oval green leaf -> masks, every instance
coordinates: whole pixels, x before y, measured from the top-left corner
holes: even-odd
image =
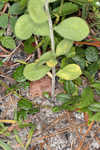
[[[40,79],[46,75],[46,73],[50,71],[50,67],[43,65],[38,65],[35,63],[31,63],[25,66],[27,67],[24,68],[24,72],[23,73],[26,79],[30,80],[31,81],[39,80]]]
[[[71,2],[63,2],[65,3],[61,6],[63,7],[59,6],[53,9],[52,13],[53,15],[58,14],[60,16],[64,16],[69,15],[73,13],[78,11],[79,7],[79,6]],[[61,7],[61,8],[60,9],[60,7]]]
[[[33,22],[33,29],[32,33],[36,35],[47,36],[51,35],[50,34],[49,30],[49,26],[48,22],[44,22],[40,24],[38,24]]]
[[[12,149],[9,145],[5,143],[0,140],[0,147],[1,147],[5,150],[12,150]]]
[[[93,120],[97,121],[100,121],[100,112],[97,112],[97,113],[93,115],[90,119],[90,121],[95,121]]]
[[[16,48],[16,44],[14,39],[13,38],[9,36],[6,36],[1,38],[1,42],[3,46],[9,49],[15,49]]]
[[[22,40],[25,40],[31,37],[33,29],[33,22],[31,18],[30,19],[29,15],[22,15],[17,21],[15,27],[15,33],[18,38]]]
[[[56,60],[55,52],[54,54],[52,51],[47,51],[49,52],[44,53],[40,58],[38,62],[38,65],[41,65],[51,60]]]
[[[58,71],[56,75],[62,79],[67,80],[73,80],[77,78],[82,74],[81,70],[79,66],[75,64],[70,64],[68,65],[62,69]]]
[[[56,56],[65,55],[69,52],[73,44],[73,41],[66,39],[65,39],[61,41],[58,45],[56,49]]]
[[[76,41],[80,41],[87,37],[89,33],[89,28],[86,22],[82,18],[78,17],[71,17],[67,19],[66,19],[59,24],[59,25],[54,28],[56,32],[58,32],[61,36],[70,40]]]
[[[44,10],[44,4],[46,3],[40,0],[29,0],[28,7],[28,11],[30,16],[35,23],[39,23],[40,24],[48,20],[48,18]]]

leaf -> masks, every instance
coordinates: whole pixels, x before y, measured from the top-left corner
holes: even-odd
[[[32,137],[34,133],[35,127],[34,129],[34,125],[29,131],[28,135],[28,139],[25,145],[25,149],[29,149],[28,148],[31,143]]]
[[[27,119],[27,111],[22,109],[19,111],[17,111],[17,119],[18,121]]]
[[[54,106],[52,109],[53,112],[60,112],[61,111],[61,107],[59,106]]]
[[[46,22],[39,24],[34,23],[32,19],[31,19],[29,15],[24,15],[20,17],[19,18],[16,23],[15,28],[15,33],[17,37],[23,40],[25,40],[31,37],[32,33],[36,35],[49,36],[50,32],[49,34],[49,27],[48,22]]]
[[[96,102],[92,104],[87,108],[90,110],[94,112],[100,112],[100,102]]]
[[[52,68],[53,67],[57,65],[57,60],[56,59],[52,59],[46,62],[47,66]]]
[[[4,29],[7,28],[8,24],[8,14],[4,14],[0,16],[0,27]]]
[[[56,96],[56,100],[64,102],[69,101],[70,101],[70,96],[68,94],[60,93]]]
[[[64,89],[67,93],[69,95],[75,94],[74,93],[76,90],[75,84],[71,81],[65,81],[64,84]]]
[[[30,38],[24,42],[24,51],[29,54],[33,53],[36,49],[36,47],[35,47],[31,44],[35,42],[35,41],[33,37]]]
[[[59,70],[56,75],[62,79],[67,80],[73,80],[77,78],[82,74],[81,70],[79,66],[75,64],[70,64],[64,67],[64,68]]]
[[[51,98],[49,94],[49,92],[43,92],[43,94],[42,94],[44,98],[49,99]]]
[[[55,53],[51,52],[53,51],[47,51],[49,52],[45,52],[40,58],[38,62],[38,65],[41,65],[51,60],[52,60],[56,61],[56,57]]]
[[[49,36],[50,35],[48,22],[44,22],[40,24],[35,24],[37,23],[33,22],[33,29],[32,33],[36,35],[47,36]]]
[[[81,96],[79,108],[83,108],[88,106],[94,102],[94,95],[92,89],[89,87],[87,87],[83,89]]]
[[[71,48],[66,57],[69,58],[71,58],[75,56],[76,52],[75,51],[75,47],[74,46],[72,47]]]
[[[23,13],[23,8],[22,8],[20,3],[18,2],[14,3],[14,4],[10,6],[9,10],[9,14],[12,15],[18,15],[22,13]]]
[[[50,68],[48,66],[42,65],[38,65],[35,63],[31,63],[25,66],[27,67],[24,68],[24,72],[23,72],[26,79],[30,80],[31,81],[39,80],[40,79],[46,75],[46,73],[50,71]]]
[[[90,119],[90,121],[96,120],[94,121],[100,121],[100,112],[97,112],[97,113],[93,115]]]
[[[92,62],[94,63],[89,64],[87,68],[87,70],[90,74],[92,76],[96,76],[94,75],[98,72],[99,68],[99,64],[96,62]]]
[[[100,82],[96,82],[96,83],[91,84],[91,88],[92,87],[96,89],[100,90]]]
[[[12,150],[12,149],[9,145],[5,143],[0,140],[0,147],[1,147],[5,150]]]
[[[18,101],[18,108],[25,110],[28,110],[32,109],[32,102],[30,100],[26,99],[22,99]]]
[[[15,32],[16,36],[20,39],[25,40],[31,37],[33,29],[33,22],[29,16],[30,15],[23,15],[20,17],[19,18],[16,23],[15,28]]]
[[[1,29],[0,32],[0,37],[4,35],[3,34],[5,33],[5,30]]]
[[[73,44],[73,41],[65,39],[63,40],[57,45],[56,52],[56,56],[64,55],[68,55],[67,54],[70,50]]]
[[[24,150],[24,145],[19,135],[18,134],[17,130],[16,129],[14,130],[15,138],[18,144],[20,144],[21,148],[22,146]]]
[[[65,2],[62,6],[62,8],[60,8],[60,6],[54,9],[53,9],[52,13],[55,14],[59,14],[57,15],[64,16],[69,15],[73,13],[78,11],[79,8],[78,5],[75,4],[70,2]]]
[[[86,58],[89,62],[94,62],[98,60],[98,52],[96,47],[88,47],[85,52]]]
[[[28,11],[30,16],[34,22],[40,24],[47,21],[48,19],[48,18],[44,10],[44,4],[46,3],[40,0],[29,0],[28,5]]]
[[[85,59],[78,55],[76,55],[76,56],[71,59],[75,62],[75,63],[81,67],[81,69],[84,69],[86,65],[86,63]]]
[[[14,32],[15,24],[17,20],[17,17],[15,16],[10,16],[9,20],[10,28],[11,26],[11,31]]]
[[[39,96],[41,97],[45,96],[44,95],[43,96],[44,92],[48,92],[49,95],[51,92],[52,87],[52,83],[51,79],[47,76],[46,76],[41,79],[37,81],[32,81],[30,84],[30,96],[34,98],[35,97]]]
[[[78,17],[71,17],[67,19],[66,19],[59,24],[59,25],[54,28],[55,31],[57,32],[63,37],[73,41],[80,41],[87,37],[89,33],[89,28],[86,22],[82,18]]]
[[[20,65],[22,66],[17,67],[15,71],[13,73],[13,78],[18,82],[22,82],[26,81],[26,79],[23,74],[24,66],[25,65]]]
[[[9,36],[4,36],[6,37],[2,37],[1,40],[0,40],[3,46],[9,49],[15,49],[16,48],[16,44],[14,39],[13,38]]]

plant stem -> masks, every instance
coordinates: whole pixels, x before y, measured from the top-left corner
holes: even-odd
[[[55,44],[54,37],[53,26],[50,13],[49,11],[49,7],[48,0],[45,0],[45,6],[46,12],[48,16],[48,20],[50,33],[51,42],[51,46],[52,52],[56,53],[55,52]],[[53,100],[55,96],[55,74],[56,70],[54,66],[52,69],[52,89],[51,93],[52,99]]]

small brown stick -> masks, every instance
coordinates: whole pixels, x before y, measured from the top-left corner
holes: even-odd
[[[88,150],[89,148],[89,146],[90,142],[89,142],[84,146],[83,150]]]
[[[8,94],[3,97],[0,98],[0,102],[1,101],[6,98],[6,97],[11,95],[12,93],[13,92],[9,92]]]
[[[27,57],[29,58],[26,58],[25,62],[27,62],[30,58],[34,56],[34,54],[32,54]],[[11,65],[13,67],[19,65],[20,65],[20,63],[16,63]]]
[[[8,3],[5,3],[4,7],[2,11],[1,13],[0,11],[0,15],[1,15],[6,12],[7,8],[9,5]]]
[[[81,148],[84,142],[85,138],[91,129],[94,123],[94,121],[92,121],[88,128],[81,141],[77,149],[75,150],[81,150]]]
[[[8,56],[7,62],[8,61],[9,61],[11,57],[17,50],[22,44],[21,40],[19,44]]]
[[[32,140],[33,144],[34,143],[38,141],[43,140],[47,138],[53,137],[59,134],[61,134],[65,132],[67,132],[65,131],[72,129],[70,127],[66,127],[66,128],[61,129],[56,132],[49,135],[41,136],[43,137],[38,137]]]
[[[32,54],[28,56],[25,60],[26,63],[30,58],[34,56],[34,54]]]
[[[5,58],[10,56],[9,55],[0,55],[1,58]]]
[[[10,80],[15,81],[14,79],[6,75],[0,71],[0,76],[6,78]]]
[[[49,126],[48,126],[46,130],[50,129],[50,128],[59,122],[60,120],[65,118],[65,113],[63,113],[63,114],[51,122]]]
[[[49,140],[45,139],[46,147],[47,145],[47,150],[51,150],[49,143],[48,145],[48,141]]]
[[[9,54],[11,52],[8,51],[0,45],[0,49],[4,52]]]
[[[7,57],[7,61],[9,61],[11,57],[22,44],[22,42],[20,42],[18,46],[8,55],[0,55],[0,57]]]
[[[93,43],[89,42],[75,42],[75,44],[82,45],[88,45],[93,46],[100,47],[100,43],[94,42]]]

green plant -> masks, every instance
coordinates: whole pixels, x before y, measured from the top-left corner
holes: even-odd
[[[38,107],[34,107],[31,101],[27,99],[23,98],[21,99],[20,99],[17,106],[18,106],[18,111],[17,109],[16,115],[16,117],[17,115],[16,120],[25,120],[27,118],[27,114],[32,114],[33,115],[38,112],[39,112],[39,108]]]
[[[73,46],[73,41],[80,41],[87,37],[89,33],[89,28],[87,24],[84,20],[79,17],[72,17],[65,19],[59,23],[56,27],[53,23],[53,21],[51,21],[51,18],[48,7],[48,3],[51,3],[57,0],[50,0],[45,2],[45,0],[33,0],[29,0],[29,1],[28,5],[27,3],[28,13],[21,16],[17,21],[15,27],[15,33],[17,37],[23,40],[29,39],[31,36],[33,34],[39,36],[37,35],[45,36],[49,36],[51,39],[51,47],[52,51],[48,52],[46,52],[41,56],[39,60],[33,63],[27,64],[25,68],[24,69],[24,74],[25,78],[32,81],[37,80],[38,80],[44,76],[52,69],[53,73],[53,82],[55,79],[55,67],[57,64],[57,58],[62,55],[67,55],[71,50],[72,44]],[[72,63],[59,70],[56,74],[59,77],[66,80],[73,80],[79,77],[82,73],[80,67],[77,65]],[[57,32],[60,36],[64,38],[57,46],[56,51],[55,53],[54,34],[53,30]],[[51,22],[54,26],[53,28],[51,24]],[[66,9],[67,11],[67,7],[66,5]],[[54,82],[51,83],[55,84]],[[74,10],[74,5],[73,8]],[[44,9],[45,6],[45,11]],[[26,25],[27,23],[27,27]]]
[[[0,140],[0,147],[1,147],[5,150],[12,150],[12,148],[7,144]]]

